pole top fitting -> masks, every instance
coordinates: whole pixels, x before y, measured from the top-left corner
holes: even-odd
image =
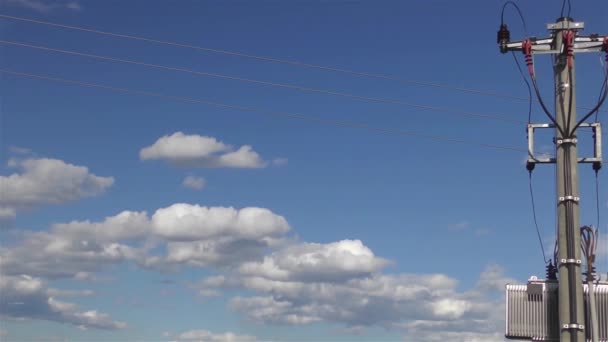
[[[558,19],[556,23],[547,24],[547,29],[556,31],[557,30],[583,30],[585,26],[584,22],[575,22],[571,19],[573,18],[565,17],[561,17],[563,18]]]
[[[572,17],[561,17],[556,20],[556,23],[563,22],[563,21],[570,22],[574,21]]]

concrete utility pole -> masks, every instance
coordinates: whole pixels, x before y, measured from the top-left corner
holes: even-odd
[[[557,205],[558,209],[558,264],[559,286],[558,291],[559,313],[561,332],[560,341],[585,341],[584,321],[584,305],[581,266],[580,235],[579,187],[578,164],[576,124],[576,110],[574,56],[568,53],[573,49],[565,44],[565,39],[573,39],[576,29],[571,31],[571,19],[561,18],[557,24],[558,29],[553,31],[555,48],[562,52],[555,55],[554,63],[555,83],[555,102],[557,127],[562,129],[556,128]],[[570,33],[572,38],[567,38]]]
[[[557,172],[558,248],[558,255],[555,263],[558,268],[559,337],[561,342],[584,342],[588,336],[593,335],[592,340],[597,341],[597,329],[585,326],[585,318],[583,288],[581,269],[582,263],[581,258],[578,163],[592,163],[596,172],[601,166],[601,139],[598,153],[592,158],[577,158],[577,127],[592,127],[595,133],[600,131],[599,124],[581,124],[577,121],[575,81],[575,53],[605,51],[608,55],[608,37],[596,35],[580,36],[579,32],[584,29],[584,22],[575,22],[570,18],[564,17],[558,19],[556,23],[547,25],[552,37],[540,39],[532,38],[518,42],[510,42],[510,35],[506,25],[502,25],[498,35],[501,52],[520,51],[524,53],[532,81],[542,107],[552,124],[528,124],[529,148],[528,168],[531,172],[537,163],[555,163]],[[532,56],[536,54],[554,54],[555,92],[555,116],[552,115],[544,104],[538,90]],[[533,150],[533,133],[535,128],[555,128],[556,158],[535,158]]]

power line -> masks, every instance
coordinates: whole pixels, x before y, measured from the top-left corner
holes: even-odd
[[[327,95],[349,98],[368,102],[388,104],[403,106],[438,112],[448,113],[465,116],[508,122],[514,124],[521,124],[521,121],[510,119],[505,116],[458,111],[445,108],[422,105],[412,103],[389,99],[361,96],[352,94],[314,88],[305,87],[289,84],[277,83],[238,77],[214,73],[204,72],[183,68],[159,65],[111,57],[53,48],[16,42],[12,41],[0,40],[0,44],[16,46],[65,54],[88,58],[141,66],[145,67],[185,73],[199,76],[216,78],[260,85],[313,93],[319,93]]]
[[[543,258],[543,259],[546,265],[551,260],[547,259],[542,240],[539,225],[537,219],[535,200],[533,188],[532,176],[532,172],[530,172],[529,175],[529,191],[531,200],[531,204],[533,216],[534,223],[536,230]]]
[[[54,27],[84,32],[113,37],[146,42],[212,53],[227,55],[244,58],[273,63],[320,70],[360,77],[387,80],[409,85],[429,87],[451,90],[466,93],[494,97],[510,100],[521,101],[527,100],[526,98],[468,88],[451,86],[442,84],[397,78],[392,76],[373,73],[362,72],[307,63],[296,61],[261,56],[237,52],[192,45],[188,44],[138,36],[110,32],[94,29],[51,22],[0,14],[0,18],[11,20],[31,23]]]
[[[188,49],[243,58],[272,63],[319,70],[349,75],[364,78],[378,79],[395,82],[412,86],[429,87],[448,90],[477,95],[499,98],[507,100],[520,102],[527,101],[526,97],[517,96],[492,92],[469,88],[453,86],[431,82],[404,79],[394,76],[375,73],[363,72],[296,61],[262,56],[232,51],[211,48],[164,40],[111,32],[78,26],[75,26],[27,18],[0,14],[0,18],[15,21],[24,22],[77,31],[90,33],[118,38],[145,42]],[[584,109],[591,109],[588,107],[578,107]]]
[[[524,149],[510,146],[504,146],[451,138],[439,135],[427,135],[416,132],[393,129],[375,127],[357,123],[319,118],[295,113],[280,111],[272,111],[248,107],[227,104],[205,100],[186,97],[174,96],[157,93],[103,85],[34,74],[20,72],[4,69],[0,69],[0,73],[22,77],[50,81],[60,83],[69,84],[84,87],[102,89],[117,92],[152,97],[179,102],[199,104],[237,111],[254,113],[279,117],[283,117],[327,125],[362,129],[381,134],[414,137],[441,142],[462,144],[476,146],[484,148],[521,152],[528,152]]]

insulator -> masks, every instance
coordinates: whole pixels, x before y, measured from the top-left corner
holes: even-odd
[[[549,280],[557,280],[557,270],[555,266],[553,264],[551,260],[546,266],[546,279]]]
[[[591,280],[591,281],[595,280],[595,275],[597,274],[595,266],[592,266],[591,271],[591,275],[589,275],[589,273],[585,271],[583,274],[587,279],[587,280]]]
[[[526,165],[526,169],[530,172],[532,172],[535,168],[535,163],[531,162],[527,162]]]
[[[507,45],[510,41],[510,32],[508,29],[506,24],[501,24],[499,31],[497,33],[497,42],[500,46],[500,50],[503,54],[504,53],[508,52]]]

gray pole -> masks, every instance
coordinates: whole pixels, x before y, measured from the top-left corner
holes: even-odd
[[[568,58],[564,42],[562,30],[555,30],[555,47],[563,52],[556,54],[554,67],[556,92],[556,121],[562,131],[556,128],[556,154],[558,210],[559,282],[559,317],[561,333],[560,342],[585,342],[584,321],[584,308],[581,268],[579,200],[578,163],[576,139],[576,132],[569,132],[576,126],[576,108],[575,89],[574,56],[572,56],[572,66],[568,67]],[[569,19],[562,18],[558,23],[568,28]]]

